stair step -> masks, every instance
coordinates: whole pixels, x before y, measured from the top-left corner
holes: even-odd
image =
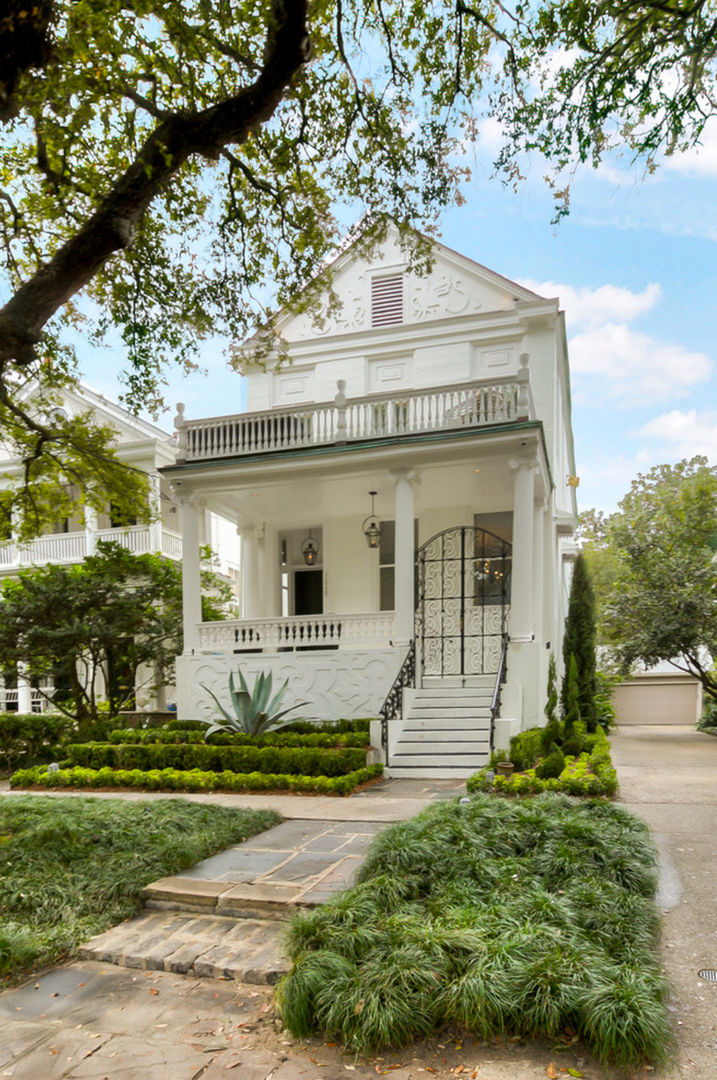
[[[488,759],[487,747],[484,753],[475,752],[471,753],[437,755],[433,753],[401,753],[392,754],[389,764],[391,768],[402,766],[423,766],[431,769],[442,766],[471,768],[475,771],[486,763]]]
[[[406,779],[416,778],[423,779],[450,779],[463,780],[473,775],[477,770],[473,767],[447,767],[443,766],[430,768],[410,766],[391,766],[386,769],[384,775],[389,778]]]
[[[489,720],[484,717],[472,717],[468,718],[454,717],[447,718],[435,717],[430,718],[410,717],[403,724],[402,731],[428,732],[432,731],[439,732],[487,730],[490,726]]]
[[[444,701],[461,701],[465,698],[490,698],[494,689],[490,687],[467,686],[463,689],[457,689],[439,690],[435,688],[428,689],[424,688],[412,691],[412,696],[417,701],[427,698]]]
[[[435,757],[458,754],[488,754],[489,744],[487,740],[470,743],[460,742],[448,743],[399,742],[396,747],[392,756],[392,760],[402,754],[414,754],[431,755]]]
[[[229,918],[215,915],[203,916],[188,912],[163,911],[148,913],[121,924],[92,939],[79,949],[80,958],[142,970],[161,970],[201,977],[228,978],[243,982],[264,985],[275,983],[288,969],[290,964],[283,947],[284,927],[280,921],[245,918]]]

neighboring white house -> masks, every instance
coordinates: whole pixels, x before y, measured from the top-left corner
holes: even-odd
[[[207,688],[228,702],[228,675],[240,666],[249,678],[267,669],[290,682],[286,701],[308,701],[301,713],[318,718],[384,716],[372,733],[375,746],[381,738],[391,774],[465,775],[486,759],[489,742],[505,746],[510,733],[542,721],[549,655],[559,657],[576,512],[569,376],[564,319],[557,305],[436,242],[434,267],[426,277],[412,273],[392,231],[369,262],[349,247],[333,265],[335,289],[344,306],[317,325],[308,314],[283,316],[278,328],[291,358],[262,370],[247,361],[248,412],[202,420],[187,418],[179,405],[177,463],[161,469],[182,506],[184,583],[184,653],[177,663],[179,713],[184,717],[210,716],[216,709]],[[210,624],[200,622],[198,543],[200,503],[236,522],[242,534],[242,619]]]
[[[161,467],[173,463],[176,455],[176,439],[157,426],[140,419],[120,406],[85,386],[64,391],[57,407],[69,416],[91,411],[97,423],[113,427],[117,435],[115,447],[119,460],[145,472],[150,480],[150,497],[154,514],[151,524],[130,524],[113,519],[111,506],[101,515],[87,508],[85,522],[72,518],[58,522],[52,530],[29,541],[19,543],[12,539],[0,543],[0,580],[16,575],[20,569],[49,564],[74,564],[94,553],[99,540],[118,542],[134,554],[159,553],[173,560],[180,560],[183,554],[179,515],[167,481],[160,474]],[[235,552],[228,546],[222,524],[207,511],[200,514],[200,543],[210,545],[219,557],[216,569],[234,582],[238,581],[238,543]],[[46,699],[22,677],[7,686],[0,672],[0,710],[11,708],[24,713],[47,705]],[[20,482],[22,465],[0,441],[0,488],[6,488]]]

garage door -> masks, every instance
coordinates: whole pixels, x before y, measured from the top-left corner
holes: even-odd
[[[618,723],[622,725],[641,724],[695,724],[699,715],[698,705],[700,685],[697,680],[687,678],[649,677],[645,676],[619,685],[614,690],[612,701],[617,714]]]

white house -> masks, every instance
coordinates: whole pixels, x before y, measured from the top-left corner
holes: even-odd
[[[271,357],[265,370],[246,361],[248,412],[201,420],[187,418],[179,405],[177,462],[162,469],[182,507],[184,580],[184,655],[178,659],[178,706],[182,717],[210,716],[216,709],[207,688],[228,702],[227,677],[240,666],[249,678],[268,669],[289,682],[287,701],[306,701],[302,714],[319,718],[383,716],[372,732],[392,775],[469,773],[487,757],[489,744],[506,745],[509,734],[542,721],[549,654],[559,656],[576,511],[568,360],[563,316],[555,299],[545,299],[436,242],[431,272],[423,277],[410,271],[395,231],[369,260],[350,247],[333,263],[334,288],[342,302],[339,312],[315,323],[310,314],[284,315],[278,327],[291,361]],[[211,624],[200,622],[198,540],[200,503],[237,522],[242,536],[242,619]]]
[[[25,568],[49,564],[74,564],[94,553],[99,540],[118,542],[135,554],[159,553],[175,561],[182,558],[180,517],[167,480],[162,478],[159,469],[175,461],[176,439],[160,428],[137,417],[87,386],[64,390],[57,407],[68,416],[91,412],[98,423],[112,427],[116,434],[115,449],[119,460],[146,473],[149,477],[153,519],[149,524],[132,524],[114,517],[111,506],[101,515],[87,507],[84,522],[73,517],[57,523],[43,535],[21,543],[12,538],[0,544],[0,582]],[[219,556],[218,570],[236,582],[239,574],[238,553],[227,546],[222,523],[205,509],[200,512],[200,543],[209,545]],[[47,700],[22,677],[5,682],[0,672],[0,710],[11,708],[24,713],[47,706]],[[14,457],[12,448],[0,442],[0,489],[18,484],[22,475],[22,463]]]

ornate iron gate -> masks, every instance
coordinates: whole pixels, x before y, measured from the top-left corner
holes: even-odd
[[[448,529],[434,536],[418,549],[416,557],[416,640],[419,646],[423,676],[436,676],[497,674],[500,662],[502,644],[510,602],[511,544],[480,528],[466,526]]]

